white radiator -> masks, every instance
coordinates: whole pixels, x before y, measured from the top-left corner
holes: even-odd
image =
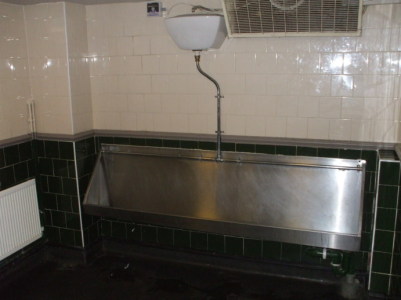
[[[40,221],[38,204],[35,184],[35,180],[33,179],[0,192],[0,260],[1,260],[14,253],[38,239],[42,236],[42,231]]]

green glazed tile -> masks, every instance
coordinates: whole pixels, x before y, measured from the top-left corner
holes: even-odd
[[[224,243],[224,236],[220,235],[213,234],[209,234],[207,235],[208,241],[208,250],[212,252],[219,253],[221,254],[225,252]]]
[[[295,262],[300,262],[301,258],[301,247],[300,245],[284,243],[282,245],[282,254],[281,259],[286,261]]]
[[[374,252],[373,255],[372,266],[372,270],[373,272],[389,274],[390,272],[392,255],[390,253]]]
[[[262,256],[262,241],[260,240],[248,239],[244,239],[244,256],[250,257],[259,258]]]
[[[174,246],[180,248],[190,248],[190,233],[189,231],[181,230],[174,230]]]
[[[76,164],[72,161],[68,161],[67,163],[68,173],[68,177],[71,178],[76,178],[75,165]]]
[[[279,260],[281,259],[281,253],[282,243],[269,241],[263,241],[263,257],[266,258],[270,259]]]
[[[178,140],[164,140],[162,141],[163,147],[176,148],[180,148],[180,141]]]
[[[55,243],[59,243],[60,241],[60,233],[59,228],[49,226],[45,226],[45,236],[48,238],[50,242]]]
[[[378,207],[385,208],[396,208],[397,204],[398,194],[398,186],[379,185],[378,203]]]
[[[48,158],[59,158],[60,155],[59,150],[59,142],[55,141],[46,141],[44,142],[45,156]]]
[[[224,151],[233,151],[234,153],[235,149],[235,143],[229,143],[223,142],[221,145],[221,150]]]
[[[18,145],[20,160],[21,161],[25,161],[29,159],[32,159],[32,142],[26,142]]]
[[[180,141],[180,144],[181,148],[190,149],[198,149],[199,147],[199,145],[197,141],[191,141],[184,140]]]
[[[229,236],[225,236],[225,253],[229,255],[242,256],[243,254],[243,238]]]
[[[370,233],[362,232],[361,243],[361,250],[364,251],[370,251],[371,249],[371,235]]]
[[[73,160],[74,158],[73,143],[71,142],[59,142],[59,150],[60,158],[62,159]]]
[[[396,252],[393,256],[392,271],[391,273],[395,275],[401,276],[401,253],[399,250],[397,254]]]
[[[390,277],[387,275],[372,273],[371,276],[370,287],[370,291],[373,292],[379,293],[386,294],[388,293],[389,281]]]
[[[114,238],[126,239],[126,224],[122,222],[115,222],[114,220],[111,224],[111,236]]]
[[[341,149],[340,149],[339,152],[339,158],[346,159],[361,159],[362,155],[362,151],[360,150]]]
[[[141,241],[142,239],[142,230],[141,225],[137,224],[127,224],[127,240],[132,241]]]
[[[283,155],[296,155],[296,147],[294,146],[276,146],[276,154]]]
[[[0,168],[1,168],[5,167],[6,163],[5,165],[4,150],[5,149],[0,149]]]
[[[157,238],[157,227],[154,226],[142,225],[142,241],[146,243],[157,243],[158,239]]]
[[[75,246],[77,247],[81,247],[83,246],[82,239],[81,231],[77,230],[75,230],[74,233]]]
[[[396,230],[396,231],[401,232],[401,209],[398,209],[397,212]],[[399,207],[401,207],[401,203],[399,203]]]
[[[158,147],[162,147],[163,145],[163,141],[160,139],[146,139],[146,144],[147,146]]]
[[[62,194],[63,192],[62,178],[61,177],[57,177],[49,176],[47,177],[49,192],[51,193]]]
[[[372,232],[373,226],[373,213],[363,213],[362,226],[363,231],[368,232]]]
[[[314,157],[317,156],[318,151],[317,148],[307,147],[297,147],[297,151],[296,155],[299,156],[310,156]]]
[[[173,229],[159,227],[158,230],[158,242],[163,245],[169,246],[173,246],[174,244],[174,233]]]
[[[34,140],[36,141],[32,144],[34,145],[33,149],[34,153],[36,153],[38,157],[45,157],[45,152],[44,141],[42,140]]]
[[[32,159],[33,160],[29,160],[27,161],[28,167],[28,169],[29,177],[33,177],[37,175],[36,170],[37,169],[36,166],[36,161]]]
[[[43,223],[48,226],[53,226],[52,217],[52,210],[45,209],[44,212],[44,219],[41,220],[45,222]]]
[[[76,179],[66,178],[62,178],[63,192],[63,194],[72,196],[76,196],[77,194],[77,185]],[[50,187],[50,183],[49,181],[49,185]]]
[[[401,276],[391,276],[391,288],[390,295],[394,297],[396,298],[394,299],[401,299]]]
[[[249,152],[254,153],[255,151],[255,145],[253,144],[243,144],[239,143],[241,144],[236,144],[236,152]]]
[[[322,259],[320,258],[322,257],[318,256],[310,255],[310,252],[313,252],[312,249],[316,249],[320,251],[322,250],[321,248],[306,246],[301,246],[301,262],[309,264],[320,264]]]
[[[79,201],[77,196],[69,196],[71,199],[72,208],[72,212],[76,212],[75,213],[79,212],[79,203],[78,203]]]
[[[124,145],[129,145],[130,143],[130,138],[120,137],[116,137],[114,138],[114,142],[115,144]]]
[[[396,253],[400,253],[401,251],[401,232],[395,232],[395,241],[394,246],[396,250],[394,250],[398,252]]]
[[[399,183],[399,178],[400,166],[399,162],[381,162],[380,165],[380,175],[379,182],[380,184],[391,185],[398,185]]]
[[[362,153],[362,159],[366,160],[367,164],[366,165],[366,170],[369,171],[373,171],[373,172],[377,170],[377,158],[378,156],[377,151],[369,150],[363,150]]]
[[[7,166],[20,162],[19,153],[18,145],[12,145],[14,146],[9,146],[4,148],[5,165]]]
[[[146,144],[146,139],[142,138],[130,138],[130,145],[141,146],[145,146]]]
[[[75,246],[75,234],[74,230],[60,228],[60,244],[68,246]]]
[[[371,172],[366,172],[365,174],[364,191],[366,193],[374,193],[376,186],[376,177],[375,179],[376,174]]]
[[[256,145],[255,148],[255,152],[258,153],[272,154],[276,154],[276,146],[274,145]]]
[[[101,235],[104,237],[111,237],[111,221],[106,220],[102,220],[101,223]]]
[[[191,232],[191,247],[192,249],[203,250],[207,250],[207,235],[206,233],[196,232]]]
[[[395,229],[396,213],[396,209],[378,208],[377,212],[376,223],[376,228],[382,230],[390,230],[390,231]]]
[[[102,144],[114,144],[114,137],[99,137],[99,143]]]
[[[28,180],[28,166],[27,162],[23,162],[21,163],[15,164],[14,167],[15,178],[16,182],[21,182],[26,180],[27,178]]]
[[[375,196],[373,193],[369,193],[365,192],[364,194],[363,203],[363,211],[366,213],[372,213],[373,211],[373,207]]]
[[[318,157],[338,158],[339,156],[339,151],[338,149],[324,148],[318,148]]]
[[[69,213],[65,213],[66,217],[66,227],[69,229],[80,230],[80,221],[79,214]]]
[[[64,212],[58,211],[53,211],[51,212],[53,225],[57,227],[66,227],[66,216]]]
[[[386,231],[376,230],[375,235],[374,250],[377,251],[385,252],[390,253],[392,252],[393,242],[394,236],[394,232]]]
[[[199,148],[203,150],[210,150],[215,151],[217,148],[217,144],[214,142],[208,142],[204,141],[202,142],[203,141],[199,142]]]
[[[55,176],[64,177],[68,177],[68,167],[67,160],[53,159],[53,168],[54,174]]]
[[[8,188],[14,186],[16,182],[15,181],[14,170],[13,166],[9,166],[11,167],[7,167],[0,169],[0,184],[1,182],[0,190],[3,190]],[[47,177],[45,176],[41,177],[41,181],[42,191],[46,192],[48,190],[48,186]]]
[[[57,200],[57,196],[53,194],[43,193],[41,196],[43,200],[43,204],[45,209],[48,209],[57,210],[58,206]],[[65,210],[60,208],[59,210],[63,211],[67,211]]]
[[[368,267],[368,256],[366,252],[358,251],[360,252],[355,252],[353,257],[354,265],[356,270],[362,272],[366,272]]]

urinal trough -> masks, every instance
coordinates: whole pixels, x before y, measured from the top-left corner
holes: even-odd
[[[222,161],[215,161],[216,153],[212,151],[115,145],[103,145],[86,194],[83,207],[86,213],[94,215],[142,223],[235,236],[352,251],[359,250],[361,237],[362,210],[365,170],[365,160],[308,157],[228,152],[222,152]]]

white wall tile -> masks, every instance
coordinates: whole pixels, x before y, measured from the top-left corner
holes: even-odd
[[[202,53],[201,68],[218,81],[222,92],[223,122],[226,134],[280,137],[299,137],[317,139],[372,141],[390,140],[395,134],[401,114],[399,105],[394,104],[400,97],[400,60],[401,42],[400,22],[394,13],[401,10],[401,5],[390,5],[385,8],[369,6],[364,16],[362,37],[333,37],[261,38],[227,39],[220,49]],[[132,120],[138,130],[159,130],[175,132],[186,132],[213,133],[215,118],[215,85],[197,72],[192,52],[178,49],[167,33],[161,18],[147,18],[144,13],[145,3],[127,3],[123,4],[93,5],[87,8],[89,52],[98,55],[90,66],[93,103],[102,102],[102,93],[111,97],[122,94],[127,97],[127,110],[135,113],[135,117],[128,113],[127,120]],[[382,122],[378,129],[373,129],[378,119]],[[390,133],[379,135],[379,128]],[[167,7],[177,2],[171,0],[166,3]],[[119,21],[112,25],[110,19]],[[117,122],[121,125],[121,117]]]
[[[330,122],[328,119],[314,118],[309,118],[307,121],[307,137],[311,139],[322,139],[327,140],[329,137],[329,130]]]
[[[286,136],[290,138],[306,138],[308,133],[308,122],[307,118],[288,118],[287,121],[286,132]]]

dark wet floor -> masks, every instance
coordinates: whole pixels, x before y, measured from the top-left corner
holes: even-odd
[[[164,299],[219,300],[271,299],[283,300],[287,299],[308,300],[330,300],[343,299],[337,295],[335,286],[289,279],[281,279],[276,277],[248,274],[241,272],[219,270],[211,266],[196,266],[184,264],[134,258],[129,258],[110,255],[104,255],[95,259],[89,264],[67,262],[44,261],[28,271],[20,271],[13,281],[0,289],[0,299],[4,300],[13,299],[48,299],[52,300],[65,299],[71,300],[78,299],[117,299],[160,300]]]

